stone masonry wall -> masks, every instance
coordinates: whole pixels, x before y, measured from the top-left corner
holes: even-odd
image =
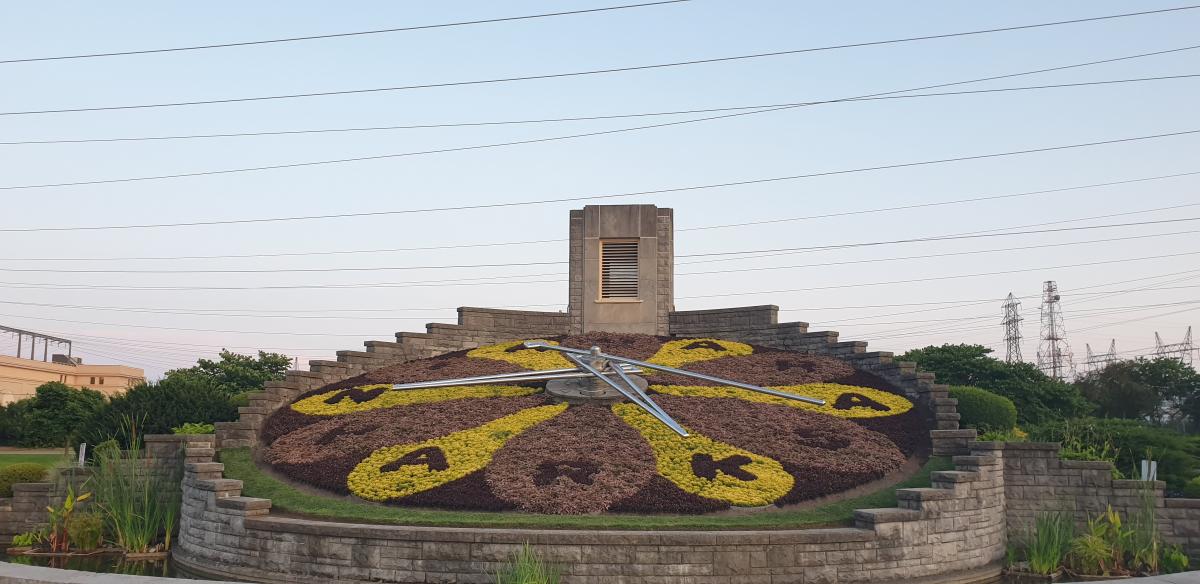
[[[898,508],[858,510],[853,527],[803,530],[756,531],[664,532],[439,528],[347,524],[272,516],[270,500],[241,496],[241,481],[222,478],[223,465],[211,461],[210,448],[196,448],[210,458],[193,456],[190,448],[183,484],[184,502],[175,560],[189,568],[220,577],[268,582],[418,582],[491,583],[492,573],[526,542],[548,561],[563,565],[567,584],[649,584],[670,582],[679,584],[905,582],[935,581],[948,574],[981,579],[997,575],[1005,544],[1003,452],[974,453],[954,459],[958,470],[934,473],[932,488],[896,490],[901,504]]]
[[[1155,509],[1159,528],[1167,542],[1182,545],[1193,558],[1200,559],[1200,499],[1163,499],[1165,482],[1147,483],[1134,480],[1117,480],[1112,478],[1112,464],[1108,462],[1060,460],[1058,443],[1005,443],[977,442],[972,447],[978,450],[1003,451],[1005,463],[1006,519],[1009,537],[1018,537],[1031,526],[1037,514],[1044,511],[1064,511],[1072,513],[1078,527],[1083,527],[1087,519],[1103,512],[1110,505],[1125,517],[1137,511],[1144,503],[1144,497],[1149,496]]]
[[[1107,463],[1058,460],[1056,444],[1009,444],[963,440],[958,446],[964,453],[953,458],[957,470],[932,473],[932,487],[897,489],[898,508],[856,510],[853,527],[808,530],[668,532],[438,528],[347,524],[271,516],[271,500],[241,497],[241,481],[222,478],[223,465],[212,461],[211,445],[190,443],[183,484],[184,504],[176,560],[193,569],[216,576],[266,582],[420,582],[483,583],[522,544],[531,543],[546,560],[564,566],[566,584],[740,583],[808,583],[977,581],[997,575],[1008,538],[1017,535],[1039,509],[1073,510],[1079,522],[1110,504],[1125,513],[1137,506],[1141,483],[1112,479]],[[1162,482],[1148,485],[1154,493],[1160,529],[1168,542],[1182,544],[1193,557],[1200,557],[1200,500],[1162,499]]]

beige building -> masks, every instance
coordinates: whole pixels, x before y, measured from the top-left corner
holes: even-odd
[[[75,387],[94,389],[108,396],[122,393],[145,379],[143,369],[119,365],[94,365],[84,364],[77,358],[73,359],[60,355],[54,355],[54,361],[45,361],[0,355],[0,406],[33,396],[37,387],[47,382],[56,381]]]

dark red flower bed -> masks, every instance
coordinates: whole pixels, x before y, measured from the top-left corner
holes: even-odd
[[[750,355],[739,357],[730,357],[693,363],[686,366],[687,370],[741,382],[764,386],[781,386],[832,381],[836,379],[851,377],[856,371],[846,362],[836,359],[768,349],[761,349]],[[663,385],[721,385],[716,382],[706,381],[668,373],[654,373],[646,377],[651,383]]]

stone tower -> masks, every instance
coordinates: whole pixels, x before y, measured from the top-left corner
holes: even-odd
[[[673,309],[673,210],[652,205],[591,205],[570,212],[569,249],[569,312],[571,334],[599,331],[667,335],[669,314]]]

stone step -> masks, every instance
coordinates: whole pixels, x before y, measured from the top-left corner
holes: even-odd
[[[998,458],[992,455],[957,455],[952,458],[953,463],[957,466],[992,466],[998,464]]]
[[[869,528],[875,524],[911,521],[919,520],[921,517],[921,512],[913,509],[891,508],[880,508],[876,509],[858,509],[854,511],[854,519],[856,527],[865,528]]]
[[[972,471],[936,471],[931,474],[931,479],[936,486],[939,483],[966,483],[978,481],[981,477],[980,473]]]

